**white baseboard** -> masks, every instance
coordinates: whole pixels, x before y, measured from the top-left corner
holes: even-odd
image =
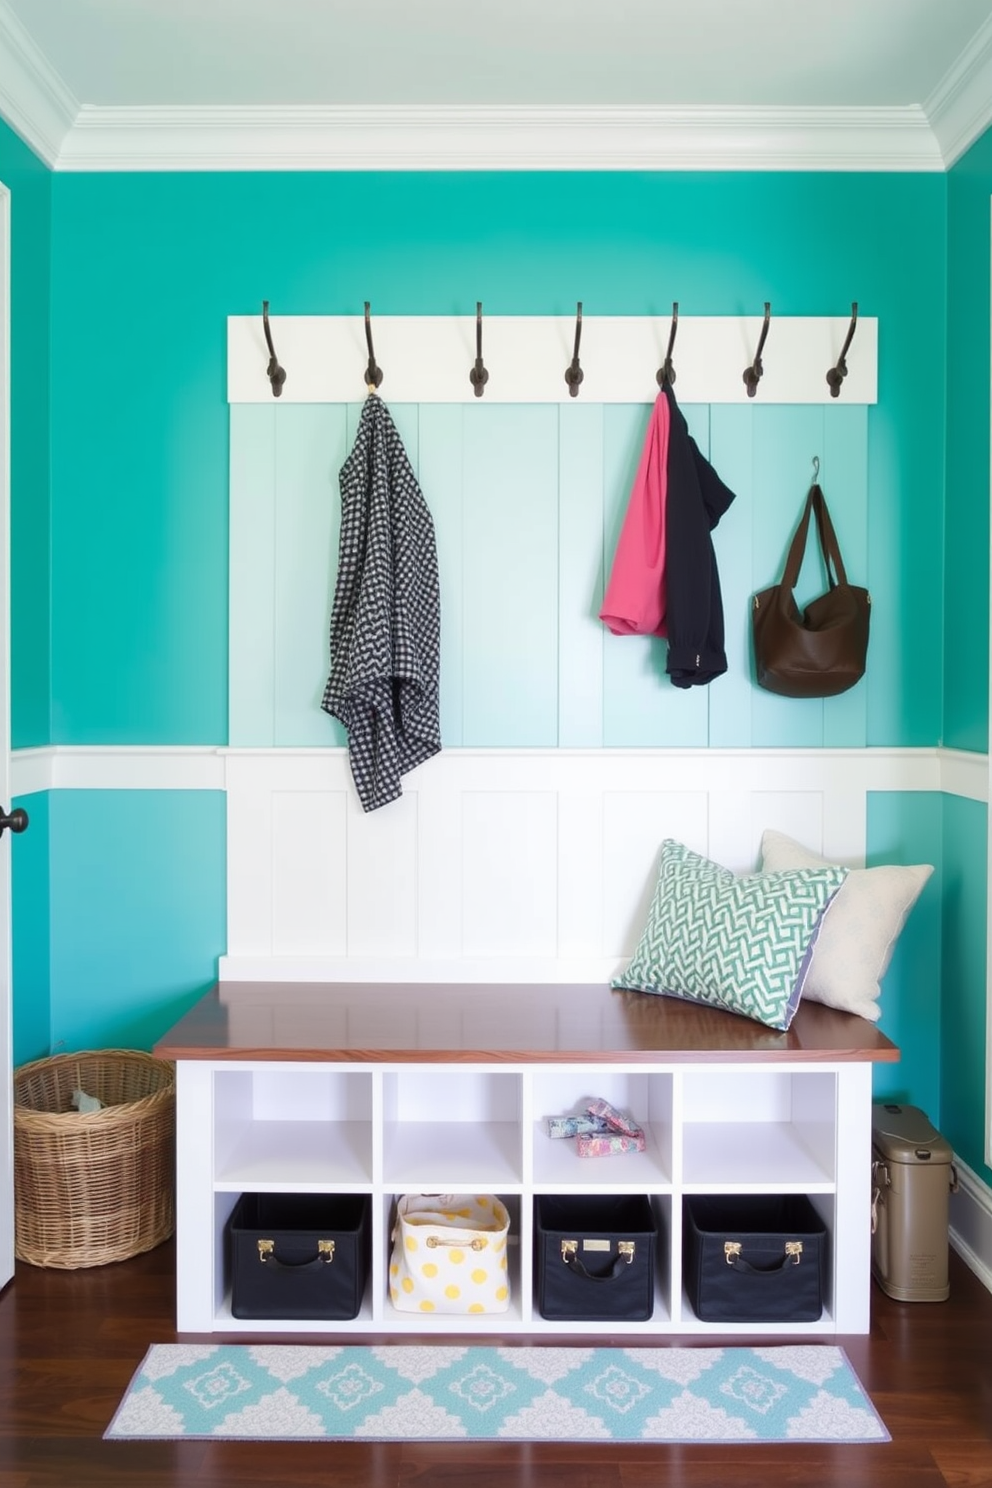
[[[950,1244],[988,1289],[992,1292],[992,1189],[956,1156],[955,1165],[958,1177],[958,1191],[952,1194],[950,1200]]]

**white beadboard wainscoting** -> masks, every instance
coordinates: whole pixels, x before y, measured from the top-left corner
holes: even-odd
[[[221,963],[222,979],[606,981],[632,952],[652,894],[660,842],[671,836],[736,871],[754,869],[763,828],[776,827],[830,856],[859,862],[865,853],[866,794],[873,790],[939,790],[939,762],[935,751],[617,750],[447,750],[406,777],[402,799],[366,817],[357,802],[345,751],[237,751],[227,756],[228,856],[228,951]]]
[[[370,816],[360,811],[344,749],[98,748],[59,747],[15,752],[11,763],[14,796],[50,789],[209,789],[226,793],[228,946],[220,965],[223,980],[606,980],[631,953],[650,898],[660,842],[669,835],[738,872],[755,868],[763,829],[780,829],[825,855],[856,864],[865,858],[866,795],[880,791],[939,791],[983,801],[989,797],[987,756],[939,749],[446,750],[405,778],[403,798]]]

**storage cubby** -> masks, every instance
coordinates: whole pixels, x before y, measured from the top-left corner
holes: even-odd
[[[551,1190],[584,1187],[644,1192],[671,1185],[673,1138],[673,1079],[671,1074],[586,1068],[569,1071],[535,1072],[532,1077],[534,1123],[532,1129],[533,1180],[535,1189]],[[589,1100],[600,1097],[628,1116],[645,1132],[645,1151],[599,1157],[579,1157],[575,1139],[549,1137],[548,1117],[583,1113]]]
[[[399,1192],[462,1189],[493,1193],[522,1183],[522,1080],[521,1073],[431,1066],[383,1073],[382,1110],[383,1183]]]
[[[505,1005],[517,1001],[516,1025],[505,1056],[438,1052],[441,1029],[432,1022],[430,1051],[400,1050],[388,1021],[381,1051],[369,1039],[338,1051],[318,1041],[319,1057],[253,1050],[191,1055],[189,1037],[163,1041],[155,1052],[177,1060],[177,1321],[179,1332],[328,1332],[327,1321],[240,1322],[231,1317],[226,1223],[241,1193],[367,1193],[371,1200],[370,1276],[358,1318],[333,1324],[333,1332],[487,1335],[620,1334],[632,1340],[679,1333],[714,1337],[739,1327],[699,1321],[683,1287],[683,1202],[686,1196],[803,1194],[825,1225],[824,1315],[814,1323],[749,1323],[746,1332],[780,1336],[867,1333],[870,1319],[870,1179],[872,1062],[896,1057],[893,1045],[869,1023],[825,1009],[801,1008],[788,1036],[667,999],[647,999],[633,1024],[625,1000],[604,1003],[604,988],[570,988],[558,994],[568,1058],[546,1049],[524,1054],[528,1034],[549,1039],[550,1009],[538,1023],[529,1017],[529,1002],[555,999],[554,989],[490,989]],[[554,1322],[541,1317],[534,1293],[535,1195],[609,1195],[645,1195],[658,1221],[654,1310],[648,1321]],[[511,1299],[507,1313],[478,1316],[401,1314],[388,1299],[388,1272],[395,1201],[404,1193],[497,1194],[511,1213],[508,1259]],[[573,1140],[548,1137],[547,1118],[578,1112],[596,1096],[629,1114],[647,1135],[644,1153],[580,1159]],[[387,1006],[389,988],[361,988],[369,1028],[378,998]],[[331,1002],[327,1028],[342,1026],[335,1013],[356,989],[343,989]],[[582,1036],[590,1047],[581,1059],[572,1050]],[[463,1025],[452,1017],[453,1040]]]
[[[214,1170],[217,1187],[242,1190],[337,1187],[344,1189],[371,1185],[373,1174],[372,1074],[321,1067],[262,1065],[253,1068],[218,1070],[214,1082]]]
[[[837,1080],[833,1072],[775,1071],[757,1065],[751,1068],[682,1072],[682,1187],[685,1192],[733,1189],[814,1191],[833,1187],[835,1176]]]

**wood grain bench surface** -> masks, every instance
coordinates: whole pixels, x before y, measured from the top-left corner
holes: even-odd
[[[234,982],[217,984],[156,1042],[154,1054],[166,1059],[381,1063],[588,1063],[895,1062],[899,1050],[872,1022],[813,1002],[802,1002],[788,1032],[778,1032],[748,1018],[678,999],[609,988],[606,984],[567,984]]]

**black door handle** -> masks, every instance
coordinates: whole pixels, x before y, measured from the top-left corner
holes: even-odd
[[[16,808],[8,814],[4,814],[0,809],[0,837],[8,827],[11,832],[18,833],[25,831],[29,824],[28,814],[21,808]]]

